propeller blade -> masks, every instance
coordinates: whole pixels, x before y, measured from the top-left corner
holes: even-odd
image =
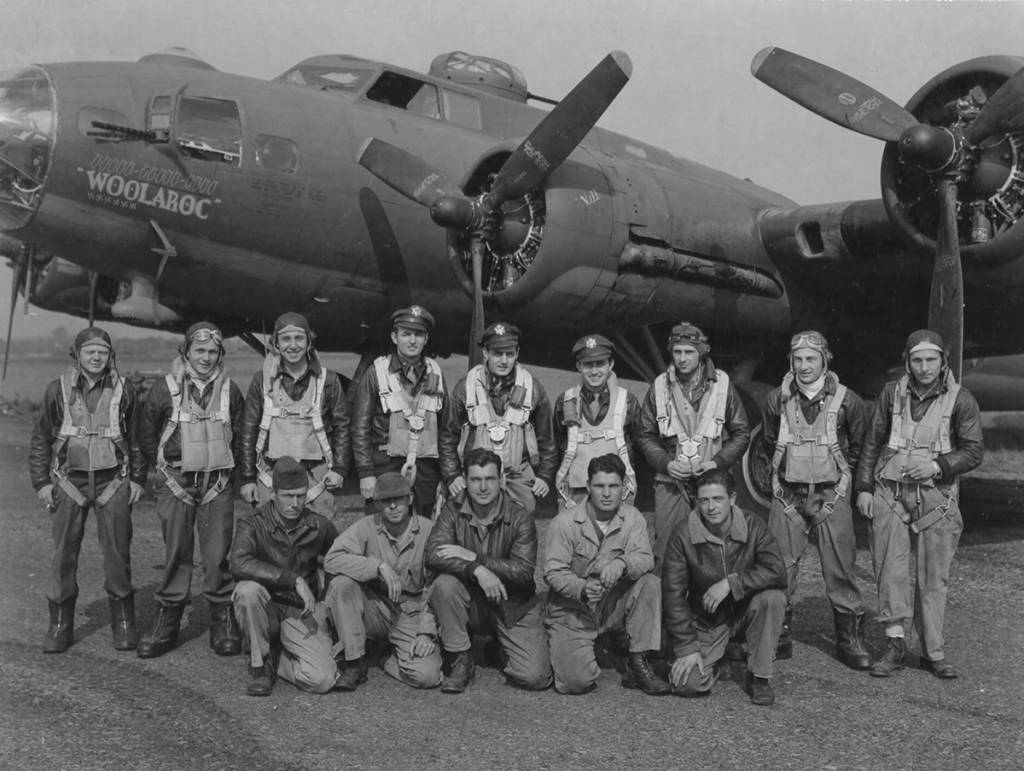
[[[949,367],[959,383],[962,374],[964,309],[964,288],[956,216],[957,186],[952,180],[942,179],[939,183],[941,205],[939,229],[936,240],[936,251],[932,277],[928,314],[928,327],[941,335],[949,351]]]
[[[1024,130],[1024,69],[1021,69],[1007,80],[989,99],[976,118],[964,131],[965,138],[972,144],[977,144],[988,137],[997,134],[1014,133]]]
[[[441,173],[418,156],[385,141],[372,137],[364,141],[357,154],[357,162],[381,180],[401,194],[429,208],[446,196],[463,197],[461,190]]]
[[[30,294],[33,270],[34,258],[34,247],[28,246],[25,255],[26,270],[25,274],[24,295],[25,298],[23,310],[24,315],[28,315],[30,308]]]
[[[485,327],[485,320],[483,302],[482,274],[483,270],[484,242],[478,237],[473,239],[471,246],[473,290],[473,308],[471,324],[468,356],[470,368],[482,362],[482,356],[479,343]]]
[[[0,379],[5,380],[8,368],[9,356],[13,326],[17,303],[18,294],[26,268],[25,257],[19,257],[15,263],[14,272],[12,279],[9,314],[3,362],[3,370]]]
[[[845,74],[827,66],[777,47],[768,47],[759,52],[752,61],[751,70],[754,77],[780,93],[820,116],[845,128],[885,141],[897,141],[905,130],[918,125],[918,121],[904,108],[870,87]]]
[[[564,161],[592,128],[628,81],[632,73],[632,65],[628,55],[621,51],[613,51],[594,67],[540,123],[506,161],[497,176],[489,194],[495,209],[505,201],[521,196],[538,185]]]
[[[89,290],[89,299],[88,318],[90,327],[94,326],[95,318],[96,294],[98,279],[98,273],[94,270],[89,270],[88,274]]]

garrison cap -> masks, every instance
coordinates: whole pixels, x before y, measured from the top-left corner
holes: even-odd
[[[295,490],[310,486],[306,470],[302,464],[290,456],[284,456],[276,461],[272,474],[272,482],[274,491],[287,490]]]
[[[577,362],[597,360],[614,357],[616,349],[614,344],[604,336],[596,334],[585,336],[579,339],[573,347],[572,352]]]
[[[390,471],[382,474],[377,478],[373,499],[378,500],[403,497],[411,493],[411,488],[408,482],[399,472]]]
[[[670,346],[682,343],[693,346],[700,354],[703,358],[710,353],[710,347],[708,343],[708,339],[698,327],[688,322],[681,322],[672,328],[669,337],[668,342]]]
[[[504,322],[496,322],[485,329],[479,341],[480,346],[486,348],[499,348],[519,345],[520,337],[520,330],[514,325]]]
[[[432,332],[434,325],[434,318],[431,313],[424,308],[418,305],[412,305],[409,307],[396,310],[391,314],[392,328],[404,327],[429,334]]]
[[[82,348],[87,344],[100,345],[105,345],[112,353],[113,351],[111,339],[108,333],[102,328],[93,326],[82,329],[73,340],[72,353],[73,358],[77,358]]]

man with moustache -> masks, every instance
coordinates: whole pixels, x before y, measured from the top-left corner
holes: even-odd
[[[349,464],[351,408],[339,376],[323,366],[313,346],[315,337],[306,318],[298,313],[289,312],[281,315],[275,322],[261,373],[254,376],[247,392],[243,419],[239,473],[242,498],[255,506],[270,499],[272,471],[277,459],[287,456],[299,460],[309,473],[308,501],[314,510],[328,517],[335,516],[335,501],[332,491],[340,489]]]
[[[78,593],[77,570],[87,514],[91,509],[95,513],[109,605],[114,648],[118,650],[134,650],[138,641],[135,623],[134,590],[131,581],[132,506],[141,497],[146,478],[146,461],[134,435],[138,398],[135,388],[118,374],[110,335],[99,327],[88,327],[77,333],[70,354],[74,362],[61,377],[47,386],[29,447],[29,468],[31,483],[42,506],[51,514],[54,548],[47,588],[50,622],[42,647],[44,653],[62,653],[73,643],[75,606]]]
[[[652,671],[647,653],[661,649],[661,585],[652,572],[654,565],[645,519],[637,509],[623,501],[626,467],[619,455],[612,453],[592,458],[588,464],[588,496],[585,501],[559,513],[549,527],[544,573],[549,589],[547,624],[556,692],[576,695],[593,690],[600,672],[593,650],[596,637],[613,630],[624,630],[628,639],[629,653],[623,687],[638,688],[648,695],[666,695],[672,688]]]
[[[731,637],[743,633],[748,651],[746,689],[752,703],[759,706],[773,705],[775,698],[771,683],[774,654],[781,630],[785,607],[786,570],[777,544],[763,521],[736,506],[735,482],[728,471],[710,470],[696,481],[697,507],[674,529],[667,546],[662,577],[663,620],[675,658],[669,675],[673,687],[678,695],[691,697],[709,694],[719,675],[719,665]]]
[[[504,674],[510,684],[529,690],[543,690],[551,684],[550,656],[534,579],[537,554],[537,534],[533,517],[501,489],[501,457],[489,450],[477,447],[466,454],[464,477],[466,496],[448,502],[436,519],[425,550],[425,565],[437,574],[430,591],[429,601],[437,620],[441,641],[449,666],[440,689],[445,693],[463,693],[475,676],[470,634],[471,630],[488,628],[495,633],[505,659]]]
[[[560,508],[568,508],[588,498],[588,464],[592,459],[608,453],[615,453],[622,459],[625,470],[623,480],[623,500],[631,504],[638,489],[632,459],[632,452],[639,424],[640,405],[636,397],[618,384],[614,371],[615,345],[602,335],[591,334],[578,339],[572,350],[581,379],[579,384],[565,391],[556,399],[553,414],[555,436],[562,462],[556,475],[555,487],[560,499]]]
[[[670,534],[692,508],[695,495],[694,481],[699,475],[714,469],[727,470],[740,460],[749,443],[750,433],[742,401],[726,373],[716,368],[711,360],[708,339],[699,328],[685,321],[672,328],[668,341],[668,351],[673,361],[666,371],[659,375],[649,389],[642,404],[640,416],[639,445],[654,473],[654,552],[657,572]]]
[[[431,518],[440,479],[438,437],[446,403],[445,385],[441,369],[434,359],[423,355],[434,324],[433,316],[421,306],[414,305],[393,312],[390,338],[394,347],[391,353],[377,358],[356,385],[352,424],[352,449],[363,498],[373,502],[376,481],[381,473],[398,470],[413,488],[415,510],[419,516]]]
[[[958,477],[982,464],[984,452],[980,409],[972,393],[958,384],[948,366],[945,343],[938,333],[923,328],[908,335],[904,351],[906,372],[898,381],[887,383],[876,401],[856,472],[857,508],[871,523],[871,541],[879,603],[878,621],[883,625],[887,644],[885,652],[869,669],[873,677],[889,677],[906,665],[905,629],[913,616],[921,647],[920,666],[941,679],[955,679],[959,674],[946,656],[943,628],[950,570],[963,525],[958,503]],[[911,540],[916,541],[916,572],[911,576]],[[912,583],[915,591],[914,609],[910,605]]]
[[[160,520],[165,549],[163,573],[155,593],[159,608],[152,631],[141,639],[137,653],[140,658],[159,657],[176,646],[184,607],[190,601],[196,531],[204,570],[203,593],[209,604],[210,646],[219,655],[235,655],[241,651],[241,640],[231,606],[234,583],[227,564],[234,527],[233,477],[245,400],[238,386],[227,376],[223,364],[223,333],[211,322],[198,322],[189,327],[170,374],[154,383],[141,407],[137,433],[139,444],[158,473],[156,488],[156,511]]]
[[[825,336],[810,329],[791,338],[789,358],[790,368],[779,387],[768,393],[763,412],[763,435],[767,445],[775,447],[772,463],[773,498],[769,514],[769,527],[782,552],[788,575],[786,619],[776,658],[791,658],[792,646],[790,631],[792,607],[801,558],[811,540],[816,544],[827,596],[833,609],[837,659],[852,669],[867,669],[871,662],[863,641],[864,611],[854,573],[856,544],[850,500],[852,476],[860,451],[866,418],[863,402],[854,392],[846,388],[829,368],[831,356]]]
[[[233,597],[234,610],[243,634],[248,640],[250,681],[245,691],[252,696],[270,696],[275,677],[279,676],[302,690],[325,694],[333,688],[339,676],[333,654],[327,607],[316,599],[323,595],[317,570],[319,561],[327,552],[339,534],[330,520],[312,510],[307,503],[308,473],[306,467],[286,455],[275,463],[272,479],[272,497],[249,516],[239,521],[232,549],[230,565],[236,581]]]
[[[335,648],[335,659],[344,653],[344,670],[335,687],[343,691],[353,691],[367,679],[367,666],[364,656],[367,637],[389,641],[392,650],[382,666],[387,674],[415,688],[433,688],[441,683],[441,658],[436,639],[436,624],[426,600],[426,578],[423,555],[432,522],[413,513],[411,487],[403,475],[389,470],[377,478],[374,492],[378,513],[359,519],[336,539],[325,558],[324,570],[332,576],[325,601],[331,613],[339,640]]]

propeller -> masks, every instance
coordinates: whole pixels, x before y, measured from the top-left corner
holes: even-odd
[[[1024,130],[1024,69],[1007,79],[987,100],[977,115],[966,124],[961,120],[950,127],[928,125],[919,121],[906,109],[854,78],[817,62],[773,46],[760,51],[752,61],[751,70],[756,78],[814,113],[850,130],[889,142],[895,142],[901,161],[926,172],[939,192],[938,228],[928,312],[928,326],[942,335],[950,350],[949,366],[959,380],[962,369],[964,312],[964,290],[957,217],[959,184],[969,176],[982,142],[992,136]]]
[[[590,130],[628,81],[632,70],[630,59],[623,51],[613,51],[598,63],[534,129],[506,160],[494,178],[489,189],[477,198],[468,197],[451,181],[422,158],[382,140],[371,137],[362,144],[357,155],[357,162],[399,193],[429,208],[432,220],[442,227],[469,233],[472,267],[473,309],[469,353],[472,364],[479,361],[478,340],[485,325],[483,301],[483,261],[486,245],[499,232],[502,204],[526,194],[540,185],[562,164]]]
[[[31,261],[31,255],[28,251],[27,247],[23,247],[22,252],[14,261],[14,275],[12,279],[9,314],[3,362],[3,369],[1,379],[5,381],[8,367],[13,325],[19,292],[24,282],[26,299],[29,293],[29,285],[26,280],[28,273],[28,266]]]

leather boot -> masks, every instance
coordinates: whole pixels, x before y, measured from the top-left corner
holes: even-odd
[[[246,688],[246,693],[251,696],[270,696],[275,676],[275,667],[268,659],[262,666],[258,667],[249,666],[248,668],[251,679]]]
[[[669,694],[672,688],[666,681],[657,676],[651,667],[645,652],[631,652],[628,657],[626,669],[622,679],[622,685],[627,688],[638,688],[648,695],[659,696]]]
[[[792,658],[792,645],[791,626],[793,615],[793,609],[791,605],[787,604],[785,611],[782,630],[777,643],[775,655],[775,660],[788,660]]]
[[[871,665],[870,657],[863,643],[863,614],[857,614],[845,613],[834,609],[834,615],[836,639],[836,656],[839,661],[848,667],[855,670],[862,670],[869,669]]]
[[[113,643],[113,647],[117,650],[126,651],[135,650],[138,644],[138,636],[135,619],[134,594],[123,598],[108,597]]]
[[[454,694],[464,692],[468,685],[475,679],[475,667],[471,650],[455,653],[449,673],[443,680],[441,687],[441,692]]]
[[[367,665],[365,656],[357,659],[346,661],[342,673],[335,682],[334,689],[348,692],[355,691],[359,684],[367,682]]]
[[[42,649],[44,653],[63,653],[73,643],[74,615],[76,598],[72,598],[61,603],[48,600],[50,623],[48,630],[44,638]]]
[[[905,644],[903,638],[893,637],[888,637],[886,650],[882,657],[870,667],[870,675],[877,677],[889,677],[895,672],[905,667]]]
[[[770,706],[774,704],[775,698],[773,690],[769,679],[758,677],[748,672],[746,680],[746,690],[750,698],[751,703],[758,706]]]
[[[149,634],[142,638],[138,645],[137,654],[139,658],[153,658],[161,656],[176,646],[182,616],[184,609],[184,603],[168,603],[159,605],[153,628]]]
[[[210,619],[209,623],[210,645],[217,655],[225,656],[236,655],[241,652],[241,638],[237,622],[234,616],[232,604],[228,602],[222,603],[210,603]]]

